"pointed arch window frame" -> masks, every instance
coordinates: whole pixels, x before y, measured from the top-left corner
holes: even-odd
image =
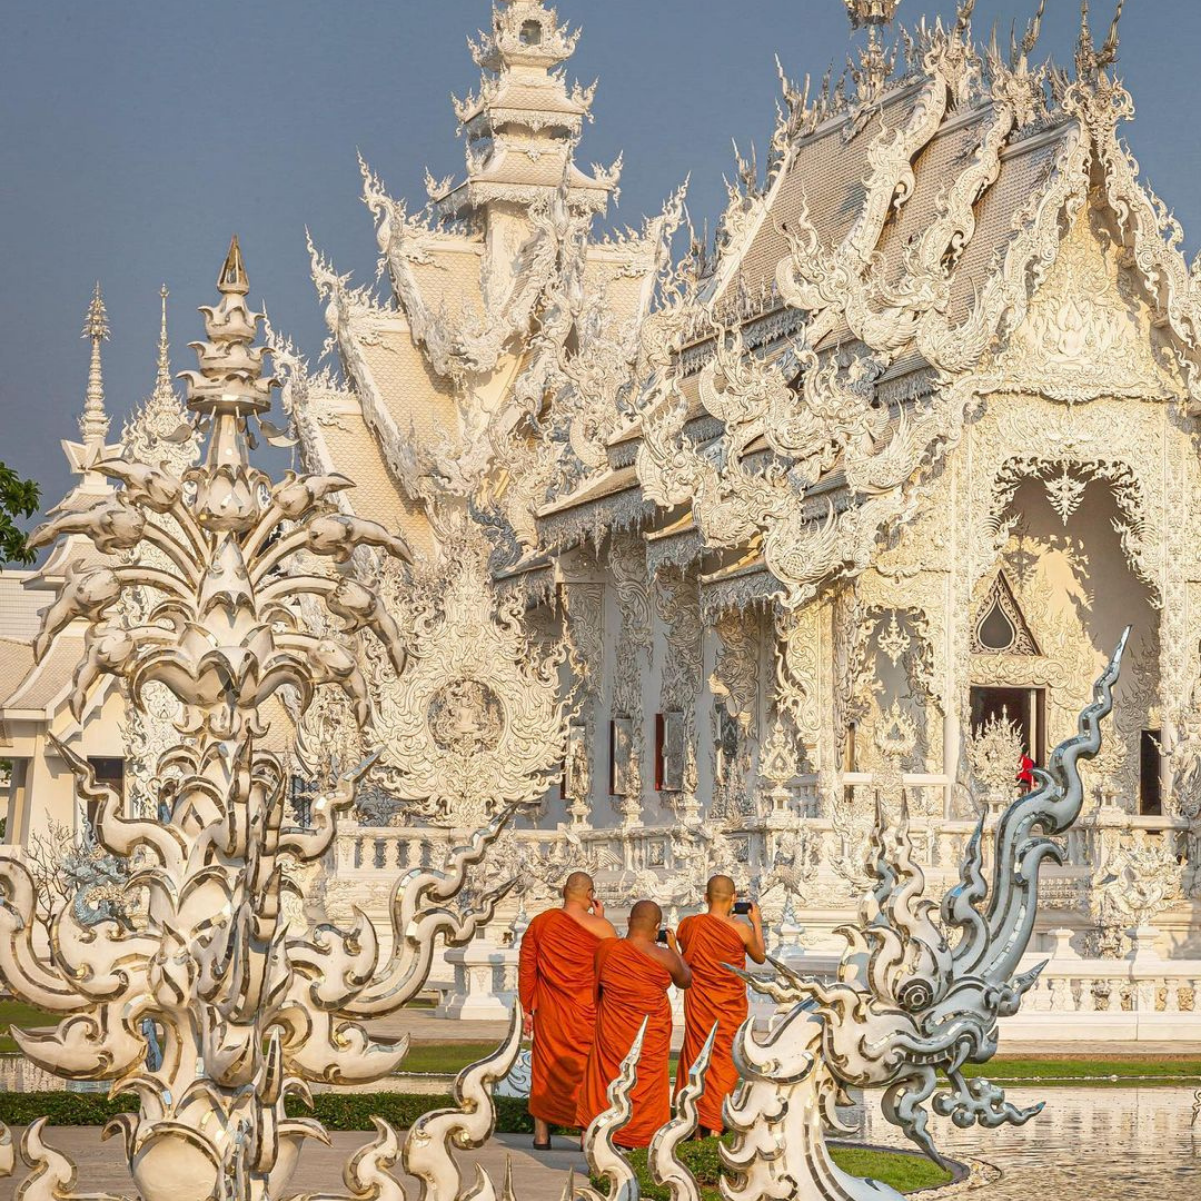
[[[977,611],[971,631],[971,654],[1002,655],[1028,657],[1041,657],[1042,653],[1004,569],[999,568]],[[999,611],[1014,631],[1013,640],[1004,647],[990,646],[981,638],[981,631],[994,610]]]

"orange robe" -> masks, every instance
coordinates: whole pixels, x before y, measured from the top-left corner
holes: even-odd
[[[736,928],[707,913],[683,919],[677,932],[684,958],[693,972],[693,983],[684,998],[685,1033],[676,1075],[677,1092],[687,1080],[689,1068],[699,1054],[715,1022],[718,1028],[703,1091],[698,1103],[698,1124],[710,1130],[720,1131],[724,1128],[723,1103],[740,1079],[733,1058],[733,1039],[738,1028],[748,1017],[748,1003],[745,983],[722,965],[746,968],[745,945]]]
[[[622,1061],[630,1050],[644,1018],[649,1017],[631,1098],[632,1118],[613,1138],[622,1147],[647,1147],[656,1131],[670,1119],[669,1059],[672,1028],[671,1007],[666,994],[672,978],[665,967],[624,938],[603,941],[595,954],[598,998],[594,1044],[588,1058],[576,1121],[583,1128],[608,1107],[607,1089],[619,1075]]]
[[[592,1044],[596,1015],[594,961],[600,939],[559,908],[535,916],[522,938],[519,957],[519,991],[523,1012],[533,1014],[532,1080],[528,1107],[530,1114],[557,1126],[574,1126],[583,1069]]]

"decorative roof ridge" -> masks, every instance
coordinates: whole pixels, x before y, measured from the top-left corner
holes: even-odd
[[[1021,94],[1018,137],[1031,125],[1053,118],[1073,80],[1050,59],[1035,65],[1031,57],[1041,34],[1046,0],[1040,1],[1021,38],[1012,33],[1007,56],[999,48],[995,25],[987,42],[976,42],[970,26],[975,0],[959,0],[953,25],[944,26],[941,16],[929,23],[924,15],[913,29],[898,25],[899,44],[904,50],[904,70],[883,75],[874,59],[884,55],[880,30],[892,22],[898,4],[883,0],[845,0],[854,28],[869,27],[869,49],[863,52],[871,62],[849,63],[833,87],[833,63],[815,91],[808,74],[800,87],[789,80],[778,60],[777,67],[783,94],[777,112],[769,172],[777,169],[789,148],[840,129],[848,142],[857,134],[872,112],[895,100],[908,87],[921,84],[937,66],[956,95],[954,107],[980,107],[999,89],[1012,96],[1014,80]],[[1075,58],[1077,83],[1095,84],[1102,70],[1116,61],[1119,27],[1124,1],[1119,0],[1106,39],[1098,49],[1089,30],[1089,0],[1082,0],[1081,26]],[[888,63],[898,62],[899,50],[895,45],[887,54]],[[848,89],[848,80],[858,86],[857,94]]]
[[[377,436],[385,464],[397,487],[412,500],[422,502],[427,499],[428,488],[422,485],[430,466],[411,426],[406,437],[378,390],[362,349],[361,331],[356,328],[355,307],[345,285],[350,275],[337,276],[314,247],[306,229],[312,263],[314,280],[323,299],[329,298],[325,318],[331,334],[322,353],[323,358],[335,344],[366,426]],[[412,314],[389,311],[386,316],[408,316],[411,336],[420,343],[422,335]],[[326,444],[314,426],[307,434],[301,433],[314,446]],[[427,344],[423,349],[434,364],[434,353]],[[431,327],[433,337],[438,337],[437,330]],[[373,315],[383,313],[376,307]],[[306,418],[312,420],[311,411]]]
[[[332,380],[332,368],[327,364],[315,375],[310,372],[308,361],[301,355],[290,338],[277,331],[264,312],[263,321],[263,340],[270,348],[279,379],[281,407],[291,422],[306,470],[315,474],[336,475],[338,468],[310,401],[311,390],[325,386],[342,387]],[[351,496],[353,489],[336,491],[332,500],[340,512],[356,516]]]

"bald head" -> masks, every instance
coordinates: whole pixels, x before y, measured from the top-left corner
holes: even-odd
[[[563,887],[563,900],[588,901],[594,888],[594,882],[588,873],[581,871],[575,871],[568,875]]]
[[[637,933],[653,938],[657,935],[662,922],[662,911],[659,905],[652,900],[644,899],[635,903],[630,912],[628,922],[628,926],[630,934]]]
[[[710,902],[731,900],[735,895],[735,885],[733,879],[726,875],[715,875],[708,880],[706,888],[706,900]]]

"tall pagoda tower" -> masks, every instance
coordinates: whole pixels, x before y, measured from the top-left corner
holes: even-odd
[[[616,196],[621,163],[584,172],[574,158],[596,87],[568,83],[564,68],[579,39],[542,0],[495,0],[491,29],[470,46],[482,77],[475,94],[453,103],[466,144],[466,172],[460,181],[427,179],[428,203],[414,215],[361,160],[365,202],[375,218],[386,296],[351,287],[309,240],[313,271],[344,379],[309,374],[286,339],[276,338],[276,362],[284,380],[283,400],[296,421],[303,452],[310,466],[345,471],[360,482],[344,506],[368,505],[377,519],[403,532],[418,549],[438,541],[430,516],[474,504],[502,511],[500,520],[523,546],[533,540],[533,514],[582,454],[603,463],[604,439],[617,419],[616,391],[627,382],[637,351],[637,336],[670,258],[664,251],[683,216],[682,191],[639,230],[597,238],[593,227]],[[600,420],[561,408],[573,373],[587,370]],[[540,455],[536,429],[560,428],[568,451]]]
[[[111,420],[107,412],[103,375],[102,344],[110,338],[108,318],[100,283],[97,282],[87,310],[81,337],[91,343],[90,361],[83,409],[79,421],[81,441],[63,440],[62,447],[72,472],[79,480],[50,512],[82,511],[111,495],[113,487],[106,477],[93,469],[96,463],[121,453],[121,445],[107,443]],[[71,536],[60,542],[36,574],[36,586],[56,585],[62,582],[67,563],[96,557],[96,551],[88,540]]]
[[[493,30],[471,46],[474,60],[483,72],[478,92],[453,104],[466,141],[467,174],[463,181],[448,191],[432,181],[430,198],[442,219],[482,218],[487,232],[490,276],[512,285],[505,277],[528,233],[528,211],[533,204],[549,204],[560,191],[570,210],[605,214],[610,195],[617,195],[621,159],[607,171],[595,167],[589,176],[574,163],[574,153],[591,108],[596,86],[568,85],[565,73],[559,70],[576,48],[580,33],[561,24],[555,9],[548,9],[538,0],[509,0],[493,9]]]

